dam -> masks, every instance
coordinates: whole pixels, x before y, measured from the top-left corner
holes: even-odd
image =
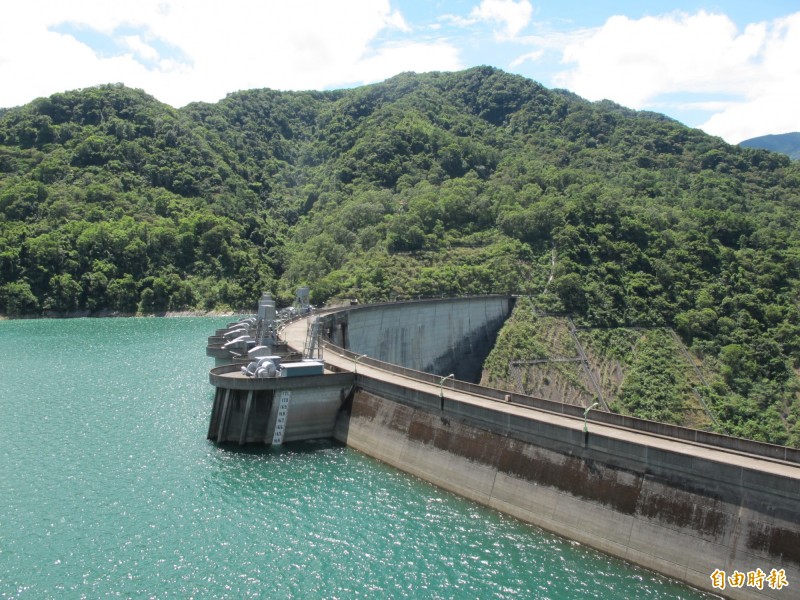
[[[326,374],[317,378],[345,377],[337,382],[331,378],[324,421],[335,439],[367,454],[463,496],[579,542],[698,587],[731,598],[789,598],[800,583],[800,451],[597,411],[481,387],[454,374],[462,362],[478,363],[513,306],[513,297],[433,300],[347,308],[295,320],[283,328],[283,342],[297,353],[307,348],[312,328],[319,334]],[[248,442],[241,425],[250,392],[237,392],[238,412],[227,405],[229,427],[215,422],[223,441]],[[223,404],[229,382],[213,377],[217,391],[214,411]],[[269,425],[260,434],[262,442],[269,437]]]

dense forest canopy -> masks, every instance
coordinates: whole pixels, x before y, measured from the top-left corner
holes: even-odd
[[[315,303],[354,296],[365,302],[398,297],[504,292],[529,295],[541,310],[570,313],[577,324],[605,327],[628,325],[674,327],[694,354],[717,365],[720,377],[706,394],[728,432],[780,443],[800,444],[797,368],[800,363],[800,227],[800,166],[781,154],[731,145],[655,113],[635,112],[606,101],[595,103],[492,68],[480,67],[457,73],[401,74],[380,84],[331,92],[246,91],[231,94],[217,104],[196,103],[176,111],[138,90],[114,84],[58,94],[0,113],[0,312],[10,316],[109,310],[124,313],[253,306],[262,290],[271,290],[286,303],[298,285],[310,285]]]

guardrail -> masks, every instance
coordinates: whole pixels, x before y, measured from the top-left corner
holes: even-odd
[[[646,420],[604,411],[595,410],[586,415],[587,420],[668,438],[675,439],[765,458],[800,464],[800,450],[784,446],[770,444],[688,428]],[[510,403],[548,412],[584,419],[584,408],[540,398],[490,388],[450,378],[445,389],[454,389],[505,403]],[[367,365],[388,372],[435,385],[441,385],[443,377],[396,365],[358,354],[325,341],[324,348],[345,358],[353,360],[355,372],[358,365]]]
[[[608,425],[718,448],[749,455],[796,464],[800,464],[800,449],[771,444],[637,418],[606,411],[592,410],[586,416],[587,420]],[[584,419],[584,408],[549,400],[486,387],[462,381],[450,379],[451,383],[447,387],[502,402],[511,403],[535,409],[577,418]],[[325,341],[322,346],[327,350],[354,361],[354,371],[358,364],[365,364],[385,371],[428,383],[439,385],[443,377],[396,365],[358,354]],[[282,324],[282,328],[291,323],[304,318],[360,309],[396,306],[396,301],[377,304],[347,306],[314,310],[310,313],[296,316]],[[427,298],[407,301],[417,303],[434,302],[442,298]],[[447,299],[468,300],[474,296]],[[496,297],[511,297],[503,294]]]

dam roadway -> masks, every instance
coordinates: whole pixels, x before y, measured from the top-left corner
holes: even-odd
[[[408,331],[398,332],[393,311],[403,311],[401,319],[414,322],[415,312],[435,310],[410,303],[319,312],[324,324],[324,361],[328,370],[353,376],[353,386],[337,417],[333,437],[345,444],[450,491],[615,556],[728,598],[794,598],[800,583],[800,451],[593,410],[586,417],[582,408],[485,388],[442,375],[456,370],[453,362],[431,375],[417,365],[430,363],[426,347],[409,346]],[[280,335],[293,350],[303,351],[313,316],[286,324]],[[457,300],[441,300],[435,318],[463,330],[459,317],[449,317],[446,310],[482,312]],[[467,346],[450,339],[423,315],[423,325],[407,327],[437,344]],[[413,367],[375,359],[378,351],[405,358]],[[381,339],[406,347],[387,351]],[[441,356],[441,346],[428,353]],[[740,573],[746,582],[737,587]],[[359,320],[375,325],[364,327]]]
[[[479,393],[462,391],[448,386],[449,379],[443,384],[437,384],[406,376],[375,366],[362,358],[352,358],[338,352],[328,344],[329,351],[324,354],[324,363],[340,372],[354,372],[363,377],[369,377],[425,394],[440,396],[498,412],[553,424],[583,435],[584,417],[569,416],[484,396]],[[800,467],[797,463],[760,456],[741,451],[728,450],[700,443],[680,440],[656,434],[648,434],[624,427],[606,424],[592,420],[590,411],[587,421],[591,436],[605,436],[691,457],[697,457],[722,464],[778,475],[794,480],[800,488]],[[283,338],[294,351],[302,352],[306,341],[309,319],[301,319],[291,323],[283,329]]]

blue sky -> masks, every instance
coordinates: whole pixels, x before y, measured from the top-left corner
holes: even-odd
[[[566,88],[590,100],[610,99],[631,108],[658,111],[734,143],[753,136],[800,130],[800,60],[800,1],[641,1],[429,0],[69,0],[8,0],[0,26],[0,106],[15,106],[55,92],[115,81],[137,87],[176,107],[198,100],[213,102],[236,90],[266,87],[277,89],[331,89],[377,82],[403,71],[457,70],[485,63],[530,78],[550,87]]]

